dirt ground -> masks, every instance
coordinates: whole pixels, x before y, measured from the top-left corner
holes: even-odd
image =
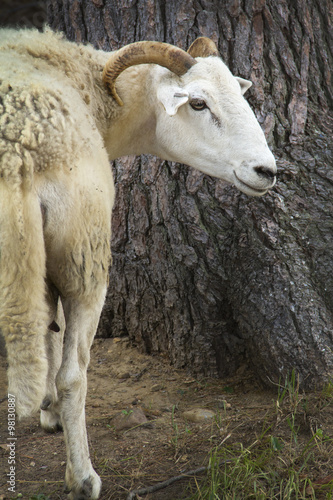
[[[126,338],[112,339],[95,339],[92,349],[90,366],[88,372],[88,392],[86,408],[88,436],[93,465],[103,481],[101,500],[125,500],[129,491],[161,481],[207,464],[210,450],[215,446],[239,442],[249,447],[260,435],[267,419],[275,418],[277,391],[265,391],[257,383],[255,377],[247,372],[240,373],[232,379],[224,380],[206,379],[202,380],[194,379],[184,371],[172,369],[164,358],[143,355],[130,345]],[[63,433],[47,434],[40,428],[38,415],[16,424],[16,492],[8,494],[6,474],[8,470],[7,425],[7,413],[6,360],[0,355],[0,470],[0,499],[29,498],[58,500],[68,498],[63,492],[63,481],[65,470],[65,453]],[[333,437],[333,409],[331,404],[304,420],[301,434],[306,442],[311,438],[311,419],[320,419],[320,428]],[[187,478],[147,497],[156,500],[178,500],[189,495],[189,479]],[[184,418],[184,412],[196,408],[213,410],[215,417],[198,422]],[[313,470],[313,479],[333,473],[333,464],[320,459],[320,465]],[[129,418],[138,414],[140,418],[137,423],[129,424],[130,428],[120,428]],[[283,440],[283,428],[282,423],[279,432]]]

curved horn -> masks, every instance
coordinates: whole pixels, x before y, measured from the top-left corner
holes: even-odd
[[[206,37],[199,37],[193,42],[187,52],[194,58],[199,57],[219,56],[219,53],[215,43],[210,39]]]
[[[118,95],[115,88],[115,81],[122,71],[133,65],[145,64],[149,63],[161,65],[179,76],[185,74],[196,62],[190,54],[178,48],[166,43],[149,41],[143,41],[130,44],[113,53],[105,65],[103,72],[103,81],[118,104],[122,106],[123,102]]]

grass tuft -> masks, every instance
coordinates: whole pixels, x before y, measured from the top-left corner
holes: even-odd
[[[283,385],[279,384],[277,399],[265,419],[261,430],[256,439],[245,446],[238,442],[226,444],[224,440],[211,450],[208,459],[208,470],[205,478],[197,478],[189,484],[187,500],[240,500],[244,499],[303,500],[333,500],[333,475],[320,476],[322,463],[327,472],[327,464],[333,463],[333,438],[324,434],[324,430],[318,427],[318,413],[324,407],[333,403],[333,382],[328,383],[314,401],[309,401],[305,394],[300,394],[298,377],[294,370],[286,379]],[[307,433],[309,438],[304,439]]]

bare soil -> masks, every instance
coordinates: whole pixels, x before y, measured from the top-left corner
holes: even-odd
[[[173,369],[164,358],[147,356],[130,345],[126,338],[111,339],[95,339],[92,349],[90,366],[88,372],[88,391],[86,407],[87,425],[92,461],[103,482],[101,500],[126,499],[129,491],[161,481],[207,464],[210,451],[213,447],[241,443],[246,446],[261,438],[263,428],[271,421],[275,435],[281,440],[290,438],[290,429],[286,422],[286,416],[277,412],[276,402],[278,390],[268,391],[259,386],[254,376],[246,370],[240,370],[236,377],[227,380],[195,379],[184,371]],[[24,499],[34,498],[67,499],[62,490],[66,458],[63,433],[47,434],[40,428],[38,415],[16,424],[16,491],[9,494],[7,489],[8,455],[7,400],[6,359],[0,356],[0,426],[0,499],[15,498],[20,492]],[[316,428],[320,427],[326,435],[333,436],[333,403],[320,405],[321,397],[314,393],[306,396],[307,406],[298,417],[299,439],[308,442]],[[178,500],[189,495],[189,477],[147,497],[156,500]],[[313,482],[332,473],[333,466],[328,457],[319,456],[319,451],[311,470]],[[117,430],[118,421],[134,412],[136,408],[141,408],[148,421],[129,429]],[[196,423],[185,421],[183,415],[184,411],[195,408],[214,410],[215,415],[213,419]],[[315,498],[327,498],[319,495]]]

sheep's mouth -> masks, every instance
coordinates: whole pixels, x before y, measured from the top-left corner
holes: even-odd
[[[268,188],[264,189],[260,189],[246,183],[240,179],[237,175],[235,171],[234,170],[235,182],[234,183],[237,188],[246,194],[254,196],[262,196],[267,193],[268,189]]]

